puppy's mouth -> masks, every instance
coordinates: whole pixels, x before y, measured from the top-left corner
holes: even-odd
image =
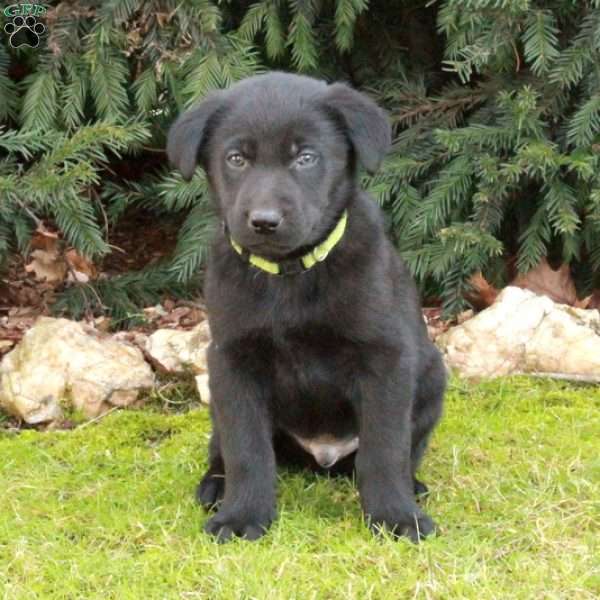
[[[283,243],[273,240],[262,240],[259,242],[246,243],[244,246],[250,252],[267,257],[278,258],[283,258],[294,252],[297,246]]]
[[[294,255],[300,249],[304,247],[304,240],[302,236],[282,232],[274,233],[267,235],[254,234],[246,231],[240,231],[236,234],[236,228],[231,227],[227,224],[225,228],[225,233],[245,250],[250,253],[264,257],[268,259],[280,260]]]

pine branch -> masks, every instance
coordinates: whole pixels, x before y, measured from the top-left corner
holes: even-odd
[[[575,147],[588,146],[595,142],[600,134],[600,93],[597,93],[586,101],[577,111],[573,116],[570,121],[567,133],[568,143]]]
[[[4,47],[0,44],[0,123],[9,119],[15,120],[17,116],[19,103],[17,85],[8,77],[8,71],[10,63],[10,59]]]
[[[558,57],[550,74],[550,82],[559,84],[563,87],[570,87],[579,83],[590,66],[598,60],[598,56],[600,33],[600,11],[593,11],[583,18],[579,31],[573,38],[568,48],[563,51]]]
[[[203,97],[211,90],[230,87],[234,82],[262,71],[256,50],[234,36],[230,36],[224,41],[221,53],[216,49],[206,52],[199,50],[192,54],[186,68],[188,72],[185,79],[184,94],[187,99],[187,105],[191,105]]]
[[[140,74],[133,84],[133,90],[135,95],[137,107],[142,114],[147,115],[156,106],[158,97],[158,89],[156,75],[153,68],[149,67]]]
[[[169,211],[179,211],[184,209],[188,209],[194,205],[207,199],[209,194],[208,189],[208,183],[204,174],[198,169],[190,181],[185,181],[179,173],[171,173],[162,177],[155,187],[155,191],[163,206]]]
[[[250,6],[246,12],[238,29],[238,33],[240,38],[248,42],[252,42],[262,28],[268,11],[268,2],[264,1],[259,2]]]
[[[440,173],[439,178],[433,182],[433,187],[423,203],[421,212],[413,225],[413,229],[419,229],[425,233],[430,233],[434,232],[444,225],[446,220],[454,209],[460,205],[462,201],[467,199],[472,183],[472,168],[467,157],[456,157]]]
[[[45,131],[55,128],[59,108],[58,95],[58,84],[54,72],[42,70],[31,74],[25,79],[26,92],[21,113],[21,117],[24,129],[29,130],[35,129]]]
[[[217,227],[217,220],[204,202],[193,207],[181,228],[173,258],[168,271],[175,277],[178,282],[183,283],[190,281],[197,273],[200,266],[205,262],[209,243],[212,238]]]
[[[527,29],[523,32],[524,52],[525,58],[531,65],[533,72],[537,75],[545,73],[549,70],[552,63],[556,60],[559,55],[558,42],[556,20],[553,13],[548,10],[538,10],[533,12],[529,19]]]
[[[160,302],[165,293],[180,297],[187,297],[197,291],[193,285],[184,286],[179,283],[163,264],[139,271],[127,273],[104,280],[99,280],[89,283],[76,283],[69,286],[59,296],[57,301],[52,307],[55,314],[67,314],[76,319],[81,319],[89,308],[94,316],[103,314],[111,317],[111,327],[116,328],[128,327],[144,322],[144,317],[140,307],[154,305]]]
[[[292,15],[292,19],[289,30],[287,45],[291,48],[292,56],[292,60],[296,68],[300,71],[307,71],[316,69],[318,61],[318,52],[316,39],[313,27],[313,22],[315,15],[311,3],[300,0],[290,0]]]
[[[0,126],[0,147],[6,152],[16,154],[20,154],[26,159],[31,159],[35,153],[49,148],[52,144],[53,138],[45,136],[36,131],[3,130]]]
[[[66,76],[66,82],[61,91],[61,97],[62,115],[65,123],[69,129],[73,129],[81,125],[85,114],[85,106],[88,93],[89,74],[86,69],[83,61],[79,60],[65,62]]]
[[[123,56],[112,47],[106,47],[96,44],[85,56],[90,66],[91,74],[91,91],[98,115],[102,119],[114,122],[124,122],[130,117],[131,109],[127,93],[127,83],[129,76],[128,68]]]
[[[89,257],[101,256],[109,251],[109,246],[104,240],[93,209],[89,202],[74,194],[63,194],[54,200],[50,200],[49,207],[53,214],[57,224],[67,240],[83,255]]]
[[[522,233],[520,237],[520,245],[517,262],[517,267],[520,273],[524,273],[530,270],[539,264],[542,259],[547,255],[547,245],[550,241],[551,237],[551,230],[546,207],[542,205],[538,208],[526,229]]]
[[[580,219],[577,213],[576,209],[578,202],[573,189],[569,185],[558,179],[556,179],[546,186],[544,204],[548,214],[548,219],[553,228],[557,233],[570,235],[575,233],[580,226]]]
[[[284,54],[285,48],[285,35],[279,11],[280,0],[270,0],[267,6],[267,11],[265,17],[265,47],[268,58],[272,60],[277,60]]]
[[[334,20],[335,26],[335,42],[338,49],[342,52],[349,52],[352,48],[354,41],[354,29],[356,21],[359,15],[368,9],[368,0],[337,0],[336,3]]]

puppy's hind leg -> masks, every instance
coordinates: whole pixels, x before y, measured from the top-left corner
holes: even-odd
[[[413,480],[415,495],[425,495],[428,491],[427,486],[416,478],[416,473],[428,444],[430,435],[442,413],[443,399],[447,377],[445,367],[437,349],[432,348],[431,357],[428,364],[424,371],[418,384],[412,418],[411,469]]]
[[[223,499],[225,490],[225,473],[224,464],[221,453],[218,430],[213,420],[213,430],[209,444],[209,465],[207,470],[196,489],[196,501],[207,510],[215,509]]]

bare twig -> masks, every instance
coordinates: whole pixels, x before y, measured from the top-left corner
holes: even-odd
[[[119,409],[118,405],[114,407],[105,412],[91,420],[84,423],[78,426],[77,429],[82,429],[105,418],[105,417]]]
[[[521,373],[520,374],[538,378],[544,378],[577,382],[588,383],[600,383],[600,375],[574,374],[568,373],[550,372],[546,373],[542,372],[538,373]]]

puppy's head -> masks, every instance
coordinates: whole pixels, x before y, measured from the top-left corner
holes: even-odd
[[[180,116],[170,130],[167,149],[170,161],[178,168],[186,179],[190,179],[198,162],[205,169],[215,197],[218,212],[225,221],[234,239],[253,253],[277,258],[291,254],[304,247],[319,243],[329,232],[354,191],[357,162],[370,172],[375,171],[389,148],[391,133],[387,115],[368,97],[343,84],[329,84],[306,77],[281,73],[272,73],[247,79],[224,91],[214,92],[199,105]]]

